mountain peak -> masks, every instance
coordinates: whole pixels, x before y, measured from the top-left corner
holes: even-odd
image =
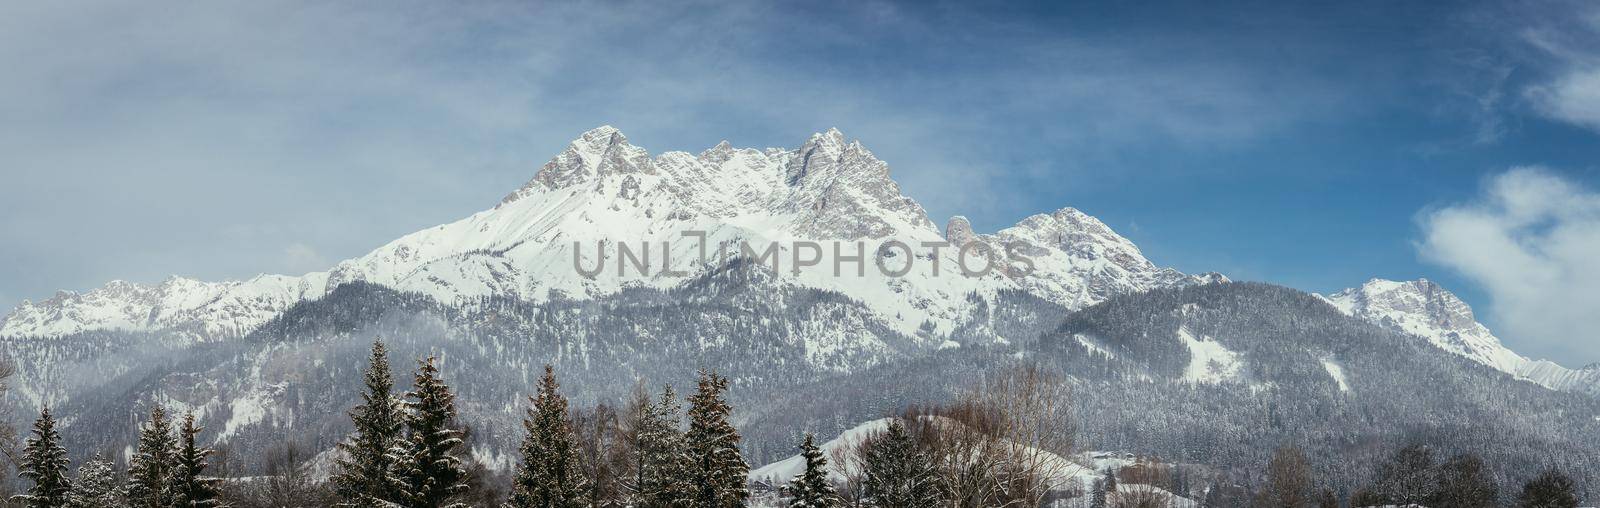
[[[1374,278],[1356,288],[1347,289],[1332,295],[1326,299],[1342,312],[1387,327],[1425,338],[1440,348],[1459,354],[1505,372],[1516,373],[1527,360],[1504,347],[1498,338],[1476,320],[1472,308],[1455,295],[1437,284],[1426,279],[1403,281]]]
[[[965,216],[957,215],[950,218],[945,229],[945,240],[951,243],[953,247],[959,248],[974,240],[976,236],[969,221]]]
[[[830,128],[825,131],[813,133],[799,149],[799,153],[803,159],[810,159],[817,154],[826,154],[831,158],[836,158],[847,147],[847,140],[842,132],[836,128]]]
[[[536,176],[529,182],[503,199],[502,204],[526,197],[537,185],[549,189],[559,189],[586,182],[612,174],[639,173],[654,174],[654,168],[651,158],[645,150],[631,145],[621,131],[609,125],[603,125],[585,132],[570,143],[566,149],[541,167]]]
[[[815,133],[811,136],[811,141],[825,141],[831,144],[840,145],[844,144],[846,139],[842,131],[835,127],[830,127],[824,131]]]
[[[698,155],[673,151],[654,156],[634,145],[614,126],[601,126],[582,133],[542,167],[532,179],[493,208],[454,222],[418,231],[323,271],[296,277],[275,276],[213,283],[177,278],[153,285],[114,283],[93,292],[26,307],[0,322],[0,335],[54,335],[92,329],[159,330],[170,329],[245,331],[270,319],[293,304],[323,296],[328,290],[357,281],[425,294],[447,303],[504,294],[536,302],[556,293],[596,297],[637,282],[671,288],[676,278],[616,273],[600,279],[576,276],[572,260],[618,241],[684,244],[683,230],[708,231],[708,241],[893,240],[913,246],[943,238],[958,246],[981,242],[989,246],[989,264],[1001,269],[992,276],[927,276],[910,283],[902,280],[857,281],[848,277],[803,277],[804,282],[870,303],[911,332],[925,320],[964,315],[965,294],[1005,288],[1023,289],[1075,309],[1121,293],[1200,280],[1146,261],[1133,244],[1093,217],[1071,208],[1035,216],[1002,234],[978,234],[967,219],[955,216],[941,232],[916,201],[900,193],[886,163],[836,128],[812,134],[801,148],[749,149],[721,142]],[[1040,262],[1034,277],[1023,277],[1004,259],[1013,240]]]
[[[1333,296],[1336,301],[1346,302],[1342,308],[1348,312],[1380,314],[1391,313],[1401,313],[1423,319],[1429,327],[1458,332],[1476,332],[1479,326],[1471,307],[1455,295],[1437,284],[1424,278],[1411,281],[1396,281],[1378,278],[1373,278],[1360,287],[1345,290]]]

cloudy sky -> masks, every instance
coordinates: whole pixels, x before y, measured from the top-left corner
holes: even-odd
[[[0,294],[0,308],[118,279],[153,282],[173,273],[210,280],[320,270],[406,233],[489,208],[582,130],[611,123],[650,151],[705,149],[724,138],[740,146],[796,146],[812,132],[836,126],[889,161],[906,192],[924,204],[938,222],[959,213],[991,232],[1032,214],[1071,205],[1097,215],[1138,243],[1155,262],[1328,293],[1375,277],[1437,280],[1463,296],[1516,350],[1577,365],[1600,356],[1600,37],[1600,8],[1577,2],[1319,2],[1300,8],[1281,2],[1242,2],[1223,11],[1139,2],[1086,2],[1093,7],[859,2],[595,3],[468,3],[191,2],[174,5],[66,1],[0,3]]]

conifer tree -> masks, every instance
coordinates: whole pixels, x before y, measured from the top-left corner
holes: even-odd
[[[104,459],[102,455],[97,454],[79,467],[68,504],[72,508],[115,508],[125,506],[126,502],[123,495],[123,487],[116,477],[114,463]]]
[[[694,503],[696,492],[689,476],[691,465],[681,426],[682,410],[672,386],[665,386],[658,402],[646,405],[638,434],[636,448],[638,455],[638,481],[641,506],[653,508],[687,507]]]
[[[397,492],[397,504],[412,508],[465,507],[458,501],[467,488],[467,472],[456,454],[463,443],[461,430],[455,427],[456,410],[453,403],[454,397],[448,386],[440,379],[435,358],[431,356],[419,362],[419,370],[415,377],[413,390],[406,394],[405,409],[406,436],[402,442],[391,450],[391,458],[396,464],[392,482]]]
[[[689,423],[690,427],[686,437],[691,463],[690,475],[695,491],[695,506],[706,508],[723,508],[744,506],[749,494],[747,484],[748,466],[738,449],[739,433],[728,420],[732,408],[723,398],[728,386],[727,379],[713,372],[701,371],[697,393],[690,397]]]
[[[640,506],[645,500],[644,492],[645,454],[643,449],[646,428],[655,408],[653,397],[644,387],[644,383],[638,382],[627,402],[622,419],[619,424],[622,435],[626,441],[624,450],[625,458],[628,462],[626,472],[618,478],[623,492],[622,504],[626,506]]]
[[[175,460],[176,442],[162,407],[158,406],[152,410],[150,419],[141,430],[137,450],[130,463],[126,493],[129,506],[140,508],[168,508],[175,502],[169,484]]]
[[[805,461],[805,470],[790,481],[789,493],[792,497],[789,508],[831,508],[839,505],[836,489],[828,479],[827,460],[814,442],[814,436],[810,433],[806,433],[800,446],[801,456]]]
[[[32,432],[33,436],[27,439],[19,469],[20,475],[32,481],[33,485],[25,493],[13,497],[28,507],[50,508],[67,506],[71,487],[68,472],[69,462],[59,434],[55,427],[55,421],[46,405],[33,426]]]
[[[1107,498],[1106,494],[1105,483],[1103,479],[1097,478],[1093,483],[1089,508],[1107,508]]]
[[[195,425],[195,416],[191,413],[185,416],[184,422],[179,432],[181,437],[175,460],[170,487],[174,501],[174,508],[206,508],[219,506],[220,479],[205,476],[206,458],[212,453],[211,449],[198,446],[195,439],[202,428]]]
[[[905,507],[920,506],[936,506],[940,500],[937,475],[932,464],[918,447],[899,419],[890,420],[887,430],[868,446],[864,463],[866,477],[864,484],[866,495],[879,506]]]
[[[567,401],[558,391],[559,387],[551,366],[547,365],[537,393],[523,423],[526,435],[520,447],[522,458],[515,473],[511,505],[522,508],[560,508],[581,506],[585,484],[576,450]]]
[[[389,453],[400,436],[404,421],[399,402],[392,394],[393,383],[385,347],[381,340],[375,340],[372,346],[368,367],[364,374],[365,390],[362,403],[349,411],[356,430],[351,438],[337,445],[344,456],[337,461],[337,470],[330,480],[346,506],[372,507],[395,501],[396,495],[390,480],[394,464]]]
[[[1108,502],[1115,498],[1119,488],[1116,472],[1113,468],[1107,467],[1102,472],[1102,481]]]

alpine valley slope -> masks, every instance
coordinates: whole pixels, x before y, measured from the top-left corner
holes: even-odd
[[[1031,340],[942,350],[802,385],[748,405],[748,441],[793,443],[800,431],[814,431],[825,439],[850,429],[849,422],[870,421],[909,405],[943,404],[970,392],[972,379],[1028,363],[1060,374],[1072,393],[1063,403],[1070,406],[1079,448],[1137,453],[1166,462],[1205,465],[1226,485],[1259,485],[1275,448],[1296,445],[1310,457],[1314,479],[1340,493],[1367,486],[1396,449],[1411,444],[1427,445],[1438,458],[1469,452],[1481,457],[1503,493],[1514,495],[1520,483],[1547,467],[1561,468],[1589,487],[1600,469],[1600,398],[1541,387],[1437,346],[1426,339],[1344,313],[1320,297],[1289,288],[1258,283],[1234,282],[1159,289],[1117,296],[1081,310],[1054,315]],[[991,311],[999,321],[1035,321],[1014,302],[1003,297]]]

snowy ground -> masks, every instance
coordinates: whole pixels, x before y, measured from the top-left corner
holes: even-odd
[[[1130,454],[1115,452],[1086,452],[1066,458],[1043,451],[1047,460],[1059,462],[1061,467],[1049,467],[1070,475],[1070,479],[1060,482],[1063,486],[1075,486],[1085,493],[1090,492],[1101,471],[1108,468],[1119,469],[1136,464],[1137,459]],[[748,475],[752,483],[780,487],[788,484],[789,480],[804,471],[805,460],[797,454],[752,470]],[[822,452],[832,461],[836,450],[848,449],[887,429],[891,418],[884,418],[865,422],[820,445]],[[1198,508],[1198,503],[1150,485],[1125,483],[1118,486],[1118,492],[1153,492],[1173,499],[1172,508]],[[787,506],[777,493],[766,492],[754,495],[751,504],[756,507],[775,506]],[[855,464],[847,464],[843,467],[830,463],[829,478],[838,483],[845,481],[845,471],[854,472]],[[1064,500],[1052,505],[1063,508],[1074,508],[1088,505],[1088,495]]]

